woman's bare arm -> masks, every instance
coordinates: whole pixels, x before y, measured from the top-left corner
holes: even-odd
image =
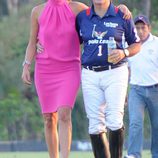
[[[39,9],[35,8],[32,10],[31,19],[31,26],[30,33],[29,42],[27,47],[25,56],[25,60],[29,61],[31,63],[35,55],[36,51],[37,36],[38,34],[38,12],[37,10]]]
[[[39,16],[38,11],[38,7],[36,7],[32,10],[31,17],[31,23],[30,34],[28,46],[27,45],[26,52],[24,62],[22,75],[22,79],[25,84],[31,84],[30,70],[30,66],[33,59],[35,55],[36,51],[36,46],[38,31],[38,14]]]
[[[69,4],[72,10],[77,17],[78,13],[88,8],[88,6],[83,3],[74,1],[70,1]]]

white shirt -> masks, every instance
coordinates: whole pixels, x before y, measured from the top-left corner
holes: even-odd
[[[143,42],[141,49],[139,53],[133,56],[128,58],[130,70],[131,70],[130,77],[130,84],[138,85],[143,86],[147,86],[151,85],[158,84],[158,37],[154,36],[151,33],[149,37],[144,43]]]

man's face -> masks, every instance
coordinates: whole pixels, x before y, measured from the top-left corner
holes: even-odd
[[[141,41],[145,41],[149,35],[150,31],[150,26],[146,24],[145,24],[142,22],[138,22],[134,25],[136,25],[136,27],[138,35],[139,36]]]
[[[97,4],[100,5],[105,3],[109,1],[110,0],[92,0],[93,4]]]

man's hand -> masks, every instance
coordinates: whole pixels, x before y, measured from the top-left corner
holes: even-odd
[[[109,61],[113,63],[114,64],[116,64],[120,61],[125,57],[124,51],[120,49],[113,49],[109,56]]]

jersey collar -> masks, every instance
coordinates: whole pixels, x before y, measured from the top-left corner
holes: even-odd
[[[110,16],[116,16],[117,13],[116,8],[111,2],[107,11],[103,17],[102,18]],[[93,4],[90,10],[89,18],[91,19],[93,16],[97,16],[97,14],[96,14],[94,9],[94,5]]]

